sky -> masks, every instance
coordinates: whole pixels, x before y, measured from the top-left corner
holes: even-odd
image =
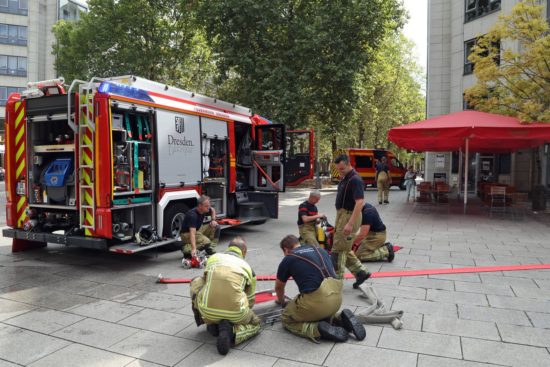
[[[427,4],[428,0],[404,0],[405,7],[409,14],[409,19],[404,28],[404,34],[416,44],[414,51],[419,64],[426,70],[427,60]]]

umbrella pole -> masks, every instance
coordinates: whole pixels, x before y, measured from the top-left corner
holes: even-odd
[[[462,168],[463,170],[463,162],[462,149],[460,146],[459,151],[459,160],[458,175],[457,194],[457,199],[458,201],[460,197],[461,187],[463,175]]]
[[[464,183],[464,213],[466,213],[467,200],[468,180],[469,150],[469,140],[467,137],[465,140],[465,155],[464,174],[465,178]]]

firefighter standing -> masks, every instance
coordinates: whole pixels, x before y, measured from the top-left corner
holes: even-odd
[[[343,279],[345,268],[349,269],[356,279],[353,288],[357,289],[362,283],[370,277],[370,274],[357,258],[352,250],[353,239],[352,235],[356,233],[360,224],[360,216],[364,201],[364,185],[362,180],[350,164],[348,156],[344,154],[337,157],[334,162],[340,174],[341,180],[338,186],[338,190],[335,203],[337,211],[334,238],[334,243],[332,249],[332,255],[335,260],[335,266],[338,278]]]
[[[364,327],[359,323],[350,310],[344,309],[338,317],[334,317],[342,303],[342,291],[343,281],[337,278],[330,257],[326,251],[315,246],[307,245],[300,246],[298,238],[292,235],[288,235],[280,241],[280,246],[285,256],[278,268],[275,289],[277,296],[277,302],[283,306],[282,321],[285,328],[294,334],[309,338],[315,341],[320,338],[338,342],[345,342],[348,338],[348,333],[352,332],[358,340],[362,340],[367,336]],[[286,282],[292,276],[298,286],[300,294],[288,303],[285,300],[285,290]]]
[[[378,201],[380,205],[383,202],[389,205],[389,191],[391,179],[390,177],[389,168],[387,164],[387,159],[384,155],[377,164],[376,167],[376,178],[378,193]]]
[[[204,276],[193,279],[190,285],[190,290],[192,301],[192,308],[197,326],[206,323],[208,332],[217,338],[217,351],[223,355],[227,354],[232,345],[237,345],[257,334],[260,330],[260,320],[251,309],[254,303],[256,280],[253,270],[245,260],[247,249],[245,242],[241,237],[236,237],[229,244],[226,253],[218,253],[210,257],[206,264]]]
[[[202,195],[197,202],[197,206],[186,213],[182,226],[180,236],[183,243],[182,249],[184,257],[189,258],[196,256],[196,250],[204,250],[208,255],[212,255],[216,246],[220,231],[219,225],[216,221],[216,213],[214,208],[210,207],[210,197]],[[211,217],[210,223],[204,223],[205,218],[207,215]]]
[[[298,211],[298,225],[301,243],[319,247],[317,239],[316,220],[326,216],[323,214],[319,214],[316,205],[322,196],[318,190],[314,190],[310,192],[309,198],[300,205]]]
[[[353,248],[357,257],[362,261],[379,261],[385,259],[392,263],[395,255],[392,243],[386,242],[386,227],[382,221],[376,208],[369,203],[365,203],[362,210],[362,219],[359,231],[354,240]]]

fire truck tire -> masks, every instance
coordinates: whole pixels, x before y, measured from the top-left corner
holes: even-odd
[[[183,203],[173,203],[166,208],[164,212],[163,233],[163,237],[172,238],[178,237],[181,226],[185,217],[185,214],[189,209],[187,205]],[[178,240],[178,242],[164,246],[168,251],[173,251],[181,249],[181,244]]]

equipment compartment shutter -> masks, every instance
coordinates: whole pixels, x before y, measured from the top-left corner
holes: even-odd
[[[227,139],[228,135],[227,122],[204,117],[201,117],[202,129],[202,133],[206,138],[211,139]]]

